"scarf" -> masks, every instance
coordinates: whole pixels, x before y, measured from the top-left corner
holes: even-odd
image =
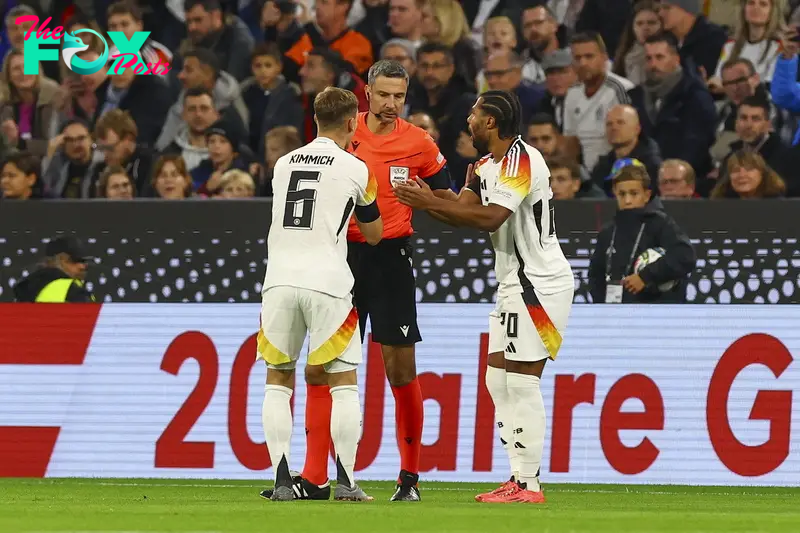
[[[655,122],[661,107],[662,100],[674,90],[683,77],[683,69],[679,66],[676,71],[659,80],[646,80],[642,86],[644,91],[645,101],[645,107],[651,122]]]

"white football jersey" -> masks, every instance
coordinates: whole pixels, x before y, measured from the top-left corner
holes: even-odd
[[[273,286],[290,286],[318,291],[336,297],[344,297],[352,290],[354,279],[347,262],[346,232],[349,219],[356,206],[373,206],[377,197],[377,182],[363,161],[343,150],[330,139],[319,137],[307,145],[280,158],[274,167],[272,219],[267,243],[268,263],[262,292]]]
[[[610,109],[619,104],[630,104],[630,99],[627,92],[633,88],[634,84],[628,80],[609,71],[602,85],[594,95],[587,97],[584,84],[575,85],[568,89],[564,102],[564,112],[563,129],[564,135],[578,137],[583,153],[583,160],[585,167],[591,171],[601,156],[606,155],[612,148],[606,138],[606,118]]]
[[[554,212],[551,202],[552,194],[549,183],[550,172],[540,152],[517,137],[501,161],[497,164],[489,154],[476,163],[475,172],[479,178],[471,189],[480,196],[483,205],[496,204],[511,210],[512,214],[491,237],[495,252],[495,272],[498,283],[498,299],[523,292],[523,286],[532,287],[543,294],[552,294],[574,287],[572,270],[562,251],[555,231]]]

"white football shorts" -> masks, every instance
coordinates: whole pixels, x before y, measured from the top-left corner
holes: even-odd
[[[262,298],[261,325],[258,337],[258,358],[264,359],[270,368],[281,370],[293,370],[299,357],[307,332],[310,336],[309,349],[307,364],[323,365],[327,373],[335,373],[355,370],[362,360],[362,352],[358,316],[350,295],[339,298],[313,290],[287,286],[277,286],[267,289]]]
[[[556,293],[546,295],[533,290],[498,299],[495,308],[489,315],[489,353],[503,352],[505,359],[522,362],[535,362],[549,358],[555,360],[561,345],[571,308],[574,292],[573,288]]]

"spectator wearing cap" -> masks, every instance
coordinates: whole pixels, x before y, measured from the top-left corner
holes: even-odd
[[[107,168],[113,166],[121,166],[132,179],[141,196],[151,196],[149,185],[151,170],[154,158],[151,150],[138,142],[138,132],[136,123],[128,112],[117,109],[104,114],[97,122],[94,135],[98,149],[104,155],[104,162],[97,165],[94,171],[93,181],[97,183],[102,172]]]
[[[593,32],[598,33],[609,50],[616,50],[619,44],[620,37],[624,34],[625,29],[631,10],[632,0],[586,0],[583,8],[576,22],[575,28],[576,32]]]
[[[230,126],[225,119],[221,119],[212,125],[206,132],[209,157],[191,172],[192,179],[196,192],[201,195],[212,196],[218,194],[223,175],[226,171],[234,168],[247,171],[250,162],[246,156],[242,154],[242,144],[244,140],[235,129]]]
[[[264,139],[267,132],[276,127],[283,126],[295,126],[298,130],[302,127],[303,117],[303,110],[299,95],[295,87],[287,83],[281,73],[282,55],[276,43],[259,43],[254,50],[251,62],[252,76],[242,83],[242,96],[249,111],[250,118],[249,129],[249,145],[253,152],[260,154],[259,160],[264,161]]]
[[[545,71],[541,64],[544,57],[559,50],[568,44],[565,27],[559,25],[553,12],[547,5],[533,5],[522,10],[522,32],[525,48],[523,52],[523,59],[525,63],[523,70],[523,77],[534,83],[543,83],[545,79]]]
[[[93,259],[88,254],[80,240],[71,236],[52,238],[47,244],[45,250],[45,258],[30,275],[21,280],[14,288],[15,300],[19,302],[32,303],[87,303],[96,301],[94,297],[84,284],[89,262]]]
[[[592,171],[592,180],[611,197],[612,191],[611,183],[612,177],[612,169],[618,160],[629,158],[636,159],[643,163],[647,170],[649,176],[657,176],[661,161],[658,145],[654,140],[643,134],[638,113],[631,105],[617,105],[610,110],[606,118],[606,140],[613,149],[600,158]],[[650,180],[654,196],[658,194],[658,185],[654,180]]]
[[[304,33],[300,38],[286,53],[288,60],[284,73],[292,82],[296,79],[292,71],[296,72],[305,64],[307,56],[312,49],[324,47],[336,52],[349,64],[354,72],[360,76],[364,75],[372,64],[374,56],[371,43],[366,37],[357,31],[348,27],[347,18],[352,6],[352,0],[315,0],[315,21],[304,26]]]
[[[580,83],[568,89],[564,104],[565,108],[563,130],[565,135],[578,137],[582,147],[584,165],[591,171],[601,156],[607,153],[611,148],[606,139],[605,130],[605,121],[608,111],[616,105],[629,103],[628,91],[634,86],[630,81],[615,74],[609,70],[607,49],[602,37],[596,33],[582,33],[574,36],[571,41],[571,49],[574,67]]]
[[[98,153],[96,158],[88,124],[80,119],[73,119],[66,122],[59,135],[53,138],[48,145],[48,152],[42,166],[44,173],[43,178],[46,190],[56,198],[90,198],[93,194],[92,186],[95,167],[103,160]]]
[[[674,35],[677,40],[681,60],[685,67],[693,74],[696,69],[704,80],[714,75],[723,48],[728,38],[726,30],[722,27],[708,21],[702,13],[703,0],[663,0],[660,4],[660,15],[664,30]]]
[[[198,47],[210,49],[217,58],[219,69],[228,73],[241,82],[250,75],[249,60],[254,44],[254,40],[247,25],[235,15],[224,15],[220,0],[185,0],[184,5],[188,39],[182,42],[180,48],[180,55],[185,58],[190,50]]]
[[[23,200],[40,199],[44,197],[44,186],[40,176],[41,165],[39,159],[26,151],[15,151],[4,158],[0,170],[0,197],[4,200]]]
[[[696,181],[696,176],[693,168],[687,162],[676,159],[668,159],[662,163],[658,173],[658,177],[660,197],[664,200],[701,198],[695,191]]]
[[[423,38],[427,42],[443,44],[451,49],[454,61],[456,75],[462,79],[474,91],[474,86],[481,60],[481,52],[470,36],[470,29],[462,8],[457,0],[427,0],[423,6],[422,13]]]
[[[161,133],[156,142],[155,149],[162,151],[174,141],[177,135],[186,124],[183,117],[184,109],[183,101],[187,90],[191,88],[203,88],[212,92],[216,110],[238,129],[239,134],[243,136],[247,135],[247,125],[249,121],[249,116],[247,108],[241,96],[239,83],[229,74],[219,70],[218,63],[215,55],[207,49],[199,48],[185,54],[182,69],[178,75],[183,89],[177,100],[169,110]]]
[[[662,159],[684,159],[694,168],[698,176],[705,176],[711,169],[710,148],[715,139],[716,111],[712,98],[705,85],[698,77],[682,68],[675,37],[669,33],[661,33],[648,38],[645,44],[647,63],[647,82],[631,91],[632,104],[638,112],[644,134],[654,139],[659,146]]]
[[[316,125],[314,120],[313,103],[315,96],[329,86],[350,90],[356,95],[359,105],[359,111],[368,111],[369,107],[365,91],[365,83],[358,77],[349,72],[346,64],[338,52],[325,48],[314,48],[309,53],[303,66],[300,70],[301,85],[303,94],[302,99],[304,114],[303,128],[301,131],[306,143],[316,138]]]
[[[565,109],[564,103],[569,88],[576,84],[577,78],[573,65],[571,51],[567,48],[563,48],[545,55],[541,62],[541,66],[545,74],[544,84],[546,91],[538,111],[551,115],[554,119],[559,131],[563,129]]]
[[[285,54],[303,35],[304,31],[295,14],[297,7],[293,0],[259,0],[261,5],[260,12],[260,26],[263,32],[264,42],[276,43],[281,53]]]

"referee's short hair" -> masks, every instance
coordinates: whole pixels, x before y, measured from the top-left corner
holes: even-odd
[[[358,102],[355,94],[348,90],[332,87],[328,87],[315,97],[314,102],[314,113],[319,129],[333,129],[338,128],[344,125],[347,119],[356,117],[358,112]]]
[[[485,113],[495,119],[498,131],[499,138],[504,139],[512,138],[520,134],[521,127],[521,105],[516,95],[512,92],[496,90],[490,90],[481,94],[479,98],[481,99],[480,109]]]

